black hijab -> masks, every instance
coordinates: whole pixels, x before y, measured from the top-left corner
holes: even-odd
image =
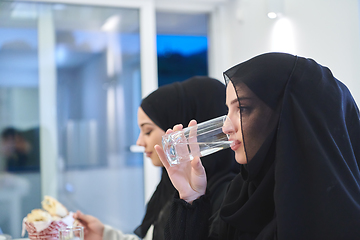
[[[267,122],[261,120],[249,122],[250,117],[240,112],[244,146],[248,163],[242,166],[241,172],[231,184],[220,213],[223,220],[222,239],[328,239],[360,239],[360,174],[359,170],[360,150],[360,129],[359,110],[347,87],[335,78],[329,69],[309,59],[282,53],[269,53],[260,55],[233,67],[224,73],[225,79],[232,82],[240,98],[243,92],[256,96],[261,105],[266,105],[270,110],[263,115]],[[253,130],[257,128],[263,129],[262,134]]]
[[[155,124],[165,131],[177,124],[182,124],[185,128],[193,118],[199,123],[219,116],[225,115],[227,111],[225,104],[225,86],[218,80],[206,77],[193,77],[182,82],[178,82],[160,87],[144,99],[141,104],[142,109]],[[226,149],[202,158],[202,162],[205,168],[208,180],[208,188],[210,192],[225,181],[233,178],[239,171],[239,166],[235,160],[233,151],[230,149]],[[147,205],[146,213],[142,223],[134,232],[141,237],[145,236],[149,228],[157,219],[160,212],[168,201],[172,201],[175,190],[168,176],[167,171],[163,168],[161,179],[153,195]]]

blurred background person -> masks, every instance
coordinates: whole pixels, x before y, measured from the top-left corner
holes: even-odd
[[[5,170],[9,172],[32,171],[40,171],[39,141],[39,129],[37,128],[32,129],[25,131],[21,131],[13,127],[7,127],[2,131],[1,136],[1,152],[3,156],[5,163]]]
[[[1,148],[2,160],[0,174],[0,226],[4,233],[9,234],[12,232],[20,230],[22,216],[21,214],[23,198],[30,192],[30,184],[29,180],[22,176],[17,174],[18,172],[33,171],[39,171],[39,145],[32,142],[33,138],[29,137],[29,135],[34,134],[33,130],[22,132],[12,127],[6,127],[1,133]]]

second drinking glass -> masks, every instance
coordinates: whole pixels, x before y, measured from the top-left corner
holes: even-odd
[[[61,228],[59,231],[59,240],[84,240],[84,228],[80,226],[66,226],[68,227]]]

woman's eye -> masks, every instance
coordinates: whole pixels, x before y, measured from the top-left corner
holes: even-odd
[[[246,107],[240,106],[242,107],[239,107],[240,112],[243,113],[248,111],[249,109],[250,108]]]
[[[153,130],[149,130],[151,131],[145,132],[145,135],[150,135],[152,131]]]

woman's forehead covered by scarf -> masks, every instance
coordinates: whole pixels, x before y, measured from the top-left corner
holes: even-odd
[[[190,121],[195,118],[198,122],[202,122],[226,114],[227,112],[225,104],[225,86],[218,80],[207,77],[202,77],[193,77],[187,80],[163,86],[158,89],[142,100],[141,106],[145,113],[161,128],[165,131],[177,124],[182,124],[185,128]]]
[[[279,102],[279,98],[284,88],[286,83],[290,76],[297,58],[291,54],[275,53],[269,53],[267,54],[260,55],[231,68],[224,73],[226,79],[231,80],[234,86],[238,86],[242,82],[261,99],[273,109],[275,110]]]

